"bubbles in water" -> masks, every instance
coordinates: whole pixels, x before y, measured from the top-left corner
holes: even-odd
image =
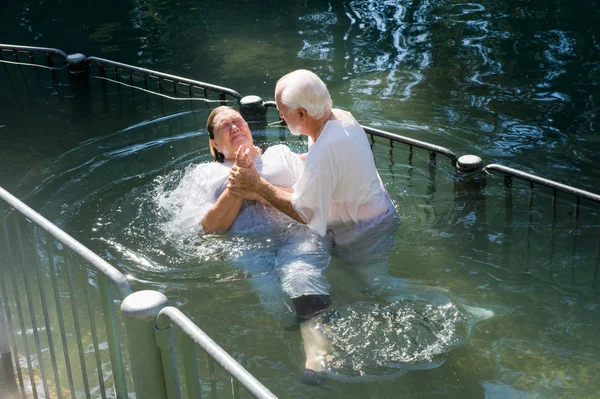
[[[445,362],[444,355],[452,349],[466,341],[474,324],[492,315],[488,311],[458,306],[440,293],[435,299],[423,298],[416,295],[399,298],[390,303],[380,304],[364,302],[355,303],[339,309],[329,311],[322,315],[316,327],[324,336],[329,345],[329,354],[325,357],[326,367],[332,373],[349,377],[366,376],[378,377],[405,372],[408,369],[424,369],[437,367]]]

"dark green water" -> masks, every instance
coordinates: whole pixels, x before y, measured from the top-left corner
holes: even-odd
[[[135,288],[155,288],[163,292],[280,397],[471,397],[596,397],[600,372],[600,302],[596,283],[600,222],[598,207],[583,201],[577,227],[573,200],[559,195],[556,221],[552,219],[551,192],[538,189],[530,212],[528,184],[514,183],[512,221],[505,218],[502,176],[488,177],[485,223],[460,201],[454,202],[451,166],[439,158],[435,187],[430,184],[426,153],[416,151],[409,167],[407,149],[395,147],[391,159],[387,143],[379,140],[374,148],[378,167],[403,219],[390,260],[392,275],[446,288],[467,304],[492,308],[497,316],[476,326],[465,344],[447,354],[444,364],[429,370],[415,370],[383,380],[352,378],[312,389],[297,382],[304,361],[299,332],[283,330],[265,311],[246,278],[230,268],[225,253],[239,243],[216,239],[180,242],[166,234],[156,204],[157,191],[176,182],[189,164],[209,161],[204,130],[206,107],[154,98],[110,85],[105,97],[96,78],[84,94],[75,91],[63,70],[56,85],[47,72],[2,65],[0,73],[0,183],[130,276]],[[351,111],[361,123],[448,147],[458,154],[480,155],[485,162],[512,166],[594,192],[600,191],[599,151],[600,13],[597,1],[512,1],[471,2],[437,1],[352,1],[348,2],[288,1],[4,2],[1,6],[0,42],[53,47],[94,55],[230,87],[244,95],[255,94],[270,100],[278,76],[300,67],[314,70],[328,83],[335,105]],[[341,306],[365,299],[335,261],[328,274],[335,303]],[[269,128],[266,135],[274,141],[280,132]],[[303,145],[288,139],[296,149]]]

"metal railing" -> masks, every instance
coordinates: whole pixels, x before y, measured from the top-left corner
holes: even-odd
[[[67,67],[74,74],[86,73],[92,65],[96,65],[98,72],[98,78],[173,99],[183,99],[192,100],[196,99],[209,102],[214,101],[224,105],[231,97],[236,103],[241,100],[242,96],[234,90],[224,87],[160,72],[123,63],[92,56],[88,57],[79,53],[67,55],[64,51],[53,48],[0,44],[0,63],[4,63],[56,69],[54,59],[58,58],[63,64],[61,68]],[[44,56],[47,66],[36,61],[36,56]],[[212,100],[208,97],[210,92],[218,94],[218,100]],[[19,56],[26,56],[29,62],[24,62]],[[200,96],[197,91],[201,91]]]
[[[70,56],[59,50],[54,49],[6,45],[0,44],[0,62],[15,63],[20,65],[41,66],[35,59],[36,54],[45,57],[49,68],[55,68],[53,59],[60,58],[73,74],[89,71],[91,66],[95,65],[101,82],[111,82],[144,90],[150,93],[173,99],[201,99],[208,100],[210,91],[218,93],[218,103],[222,103],[228,96],[243,106],[244,98],[236,91],[222,87],[95,57],[87,57],[77,54]],[[485,222],[485,182],[488,174],[500,173],[504,175],[506,225],[510,226],[512,215],[512,182],[514,178],[530,183],[529,210],[532,214],[534,186],[539,185],[553,189],[553,218],[556,218],[556,198],[558,191],[575,197],[575,228],[579,228],[581,200],[588,200],[600,204],[600,196],[596,194],[504,166],[493,164],[483,166],[482,162],[465,167],[465,163],[449,149],[367,126],[363,126],[373,145],[376,137],[389,143],[391,153],[396,143],[409,147],[408,162],[412,166],[413,147],[429,152],[429,195],[435,193],[435,175],[438,154],[447,158],[455,169],[456,179],[462,185],[460,191],[467,187],[476,193],[474,197],[483,205],[477,209],[483,213],[482,218]],[[206,348],[214,348],[212,341],[202,331],[178,311],[162,306],[152,317],[158,317],[158,328],[156,338],[162,352],[160,374],[168,397],[181,397],[177,382],[180,374],[174,371],[173,357],[176,353],[169,343],[172,336],[172,328],[177,327],[187,335],[185,346],[194,349],[181,354],[184,358],[184,383],[188,394],[194,396],[199,392],[198,367],[195,351],[196,346],[207,353],[210,359],[215,359],[213,355],[218,356],[221,360],[215,360],[233,377],[232,392],[235,398],[238,391],[238,382],[254,395],[261,397],[271,397],[269,392],[255,381],[239,364],[231,366],[232,359]],[[21,245],[30,245],[48,234],[44,227],[29,227],[28,237],[29,243],[23,244],[17,233],[17,242]],[[255,114],[260,118],[266,118],[267,109],[277,107],[273,101],[263,101],[259,98],[249,104],[256,109],[262,109]],[[7,305],[5,300],[8,321],[12,320],[9,311],[16,306],[20,327],[24,330],[23,310],[20,304]],[[4,210],[0,209],[5,247],[9,248],[7,220]],[[12,274],[6,280],[2,274],[2,296],[7,295],[3,281],[13,281],[13,292],[20,288]],[[30,216],[24,216],[15,225],[15,232],[20,232],[22,225],[34,223]],[[125,378],[117,375],[116,380],[119,380],[120,388],[115,388],[118,394],[126,393]],[[597,258],[594,281],[598,275],[600,267],[600,235],[599,233]],[[108,289],[116,284],[109,282],[108,277],[101,277],[101,289]],[[80,259],[88,256],[77,251],[77,246],[72,248],[67,246],[67,250]],[[59,244],[51,244],[45,255],[47,259],[54,259],[53,250]],[[70,271],[71,255],[63,255],[62,264]],[[85,270],[108,270],[105,266],[98,268],[98,264],[84,265]],[[211,393],[216,391],[216,383],[212,379],[214,372],[209,372]],[[39,351],[37,328],[33,328],[37,351]],[[57,388],[60,375],[53,366]],[[54,287],[55,302],[60,302],[59,293]],[[61,239],[65,238],[50,235],[52,239],[62,244]],[[208,370],[214,370],[213,360],[209,360]],[[50,329],[46,324],[48,340],[52,340]],[[469,181],[477,180],[477,184],[463,184],[464,180]],[[32,288],[26,284],[25,289],[29,297]],[[43,286],[39,286],[40,296],[44,298]],[[24,350],[28,353],[27,340],[23,341]],[[107,331],[115,331],[116,326],[107,326]],[[23,62],[21,55],[27,56],[30,62]],[[106,311],[114,315],[114,305]],[[11,253],[7,252],[10,263],[14,261]],[[15,361],[15,369],[20,373],[19,363]],[[19,373],[19,384],[23,387],[23,379]],[[576,236],[573,245],[573,253],[577,245]],[[28,304],[31,314],[36,310]],[[51,353],[52,360],[57,357],[57,353]],[[32,372],[28,363],[28,371],[31,379]],[[111,353],[111,360],[119,355]],[[113,301],[106,299],[106,306]],[[120,361],[116,357],[118,371]],[[69,378],[69,384],[73,392],[72,384]],[[23,254],[16,259],[24,259]],[[68,283],[74,278],[67,278]],[[77,318],[75,310],[72,315]],[[157,370],[146,370],[153,373]],[[17,353],[13,344],[13,352]],[[142,375],[144,370],[138,370]]]
[[[39,67],[58,69],[65,67],[66,65],[67,54],[61,50],[53,48],[27,46],[3,44],[0,44],[0,62]],[[36,60],[37,55],[44,57],[45,65],[43,65]],[[55,67],[55,63],[54,60],[58,58],[63,65],[59,68]],[[22,55],[26,56],[29,62],[24,62],[20,57]],[[10,56],[10,60],[6,58]]]
[[[104,331],[110,359],[112,379],[116,396],[122,398],[127,397],[124,366],[121,350],[119,325],[115,303],[116,295],[122,299],[132,293],[131,288],[124,276],[105,261],[53,224],[0,187],[0,229],[2,253],[0,271],[0,291],[4,299],[7,324],[19,385],[24,394],[25,388],[19,358],[24,356],[32,395],[37,399],[39,384],[48,399],[51,391],[58,397],[62,397],[64,388],[68,387],[71,397],[82,391],[90,398],[88,366],[91,351],[98,376],[98,384],[104,398],[106,393],[104,384],[106,379],[102,366],[95,312],[96,308],[90,285],[95,284],[104,316]],[[89,327],[93,349],[84,351],[81,325],[85,322]],[[82,375],[79,386],[73,375],[73,352],[76,348]],[[28,331],[32,331],[34,351],[30,350],[31,339]],[[62,346],[62,357],[57,352],[57,346]],[[20,328],[13,328],[13,318]],[[67,320],[72,323],[73,328],[67,327]],[[49,359],[42,353],[49,350]],[[42,348],[42,342],[47,342],[47,348]],[[80,317],[87,313],[87,321]],[[70,300],[65,305],[65,296]],[[74,334],[76,340],[69,339]],[[50,364],[52,375],[48,372]]]
[[[234,90],[227,88],[177,76],[134,66],[97,57],[91,56],[84,59],[86,69],[95,64],[98,69],[99,76],[104,79],[108,79],[113,82],[122,84],[124,83],[131,87],[138,87],[135,77],[141,78],[141,83],[145,91],[153,89],[158,90],[159,94],[174,99],[193,99],[197,98],[196,90],[202,90],[202,99],[209,101],[209,92],[216,92],[219,96],[218,102],[225,105],[228,95],[238,102],[243,98],[240,94]],[[112,79],[108,77],[107,70],[109,67],[111,70]],[[180,89],[185,87],[185,92]]]
[[[155,337],[155,325],[160,326],[157,335],[171,331],[169,323],[179,326],[188,341],[193,342],[190,354],[196,345],[225,369],[235,382],[233,396],[238,397],[240,385],[257,398],[274,398],[273,394],[179,311],[173,308],[165,308],[159,317],[158,312],[166,306],[166,296],[152,290],[150,298],[160,297],[160,306],[154,306],[146,291],[133,293],[127,279],[116,269],[66,233],[0,187],[0,314],[0,334],[0,346],[3,358],[12,357],[15,378],[22,397],[64,398],[99,397],[105,398],[113,392],[116,398],[128,398],[127,379],[132,378],[137,397],[162,398],[167,396],[166,381],[178,381],[177,370],[171,367],[163,368],[161,364],[169,364],[169,357],[161,360],[161,350]],[[200,386],[199,375],[186,372],[187,387]],[[120,327],[120,316],[124,319],[127,341]],[[122,352],[122,340],[128,342],[129,352]],[[100,310],[104,323],[98,324],[97,314]],[[123,300],[119,313],[116,307],[117,300]]]
[[[174,346],[174,326],[178,327],[184,334],[181,353],[178,355],[183,358],[183,364],[187,397],[196,398],[201,396],[201,387],[199,383],[199,368],[196,347],[200,348],[206,355],[207,366],[209,377],[211,397],[218,398],[215,362],[230,376],[231,396],[236,399],[240,397],[240,382],[254,397],[267,398],[276,398],[273,394],[264,387],[258,380],[242,367],[226,352],[222,349],[206,334],[178,309],[173,307],[165,307],[160,312],[158,316],[156,335],[157,342],[160,342],[164,370],[168,381],[167,390],[169,399],[181,398],[180,382],[174,378],[178,376],[176,360],[177,356]]]
[[[551,212],[549,261],[552,269],[555,255],[555,243],[558,213],[557,209],[558,203],[558,193],[562,193],[573,199],[574,212],[570,210],[566,213],[574,218],[569,234],[572,238],[572,244],[570,261],[572,270],[571,285],[574,282],[578,245],[583,236],[581,220],[582,201],[588,201],[595,204],[600,204],[600,195],[515,169],[496,164],[488,164],[483,169],[483,174],[499,173],[503,175],[504,195],[504,234],[510,243],[513,232],[513,180],[519,180],[528,184],[527,203],[527,255],[529,260],[533,222],[535,190],[537,185],[551,189]],[[595,263],[592,280],[592,287],[596,290],[596,283],[598,279],[600,268],[600,230],[597,230],[597,237],[595,259]],[[596,215],[598,211],[588,209],[588,218]],[[593,223],[587,227],[594,229]]]
[[[413,147],[419,148],[428,151],[430,162],[435,164],[436,160],[436,155],[439,154],[446,156],[451,162],[452,166],[456,165],[458,158],[452,151],[444,147],[414,139],[378,129],[373,128],[366,126],[362,126],[366,133],[370,135],[372,143],[374,142],[374,136],[384,138],[389,140],[390,147],[393,148],[393,142],[407,145],[411,155]]]

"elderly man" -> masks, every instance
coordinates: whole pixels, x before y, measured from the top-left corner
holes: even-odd
[[[387,262],[380,262],[382,256],[387,258],[396,224],[396,210],[378,175],[367,137],[363,129],[349,112],[332,108],[332,102],[326,86],[318,76],[307,70],[297,70],[281,78],[276,85],[275,98],[281,116],[286,122],[292,134],[297,135],[303,134],[309,137],[309,150],[304,161],[304,171],[290,193],[271,184],[260,176],[252,164],[246,168],[236,164],[231,169],[228,188],[234,193],[242,197],[258,194],[278,210],[304,224],[321,236],[329,235],[339,256],[352,260],[356,272],[367,286],[375,287],[380,267],[387,267]],[[311,379],[310,371],[322,369],[320,361],[325,353],[324,343],[314,330],[303,323],[302,333],[307,357],[304,379]],[[309,314],[315,314],[329,306],[331,302],[328,295],[306,295],[293,299],[297,308],[310,309]],[[238,150],[238,158],[242,160],[244,149]]]
[[[334,242],[338,244],[348,244],[380,222],[394,217],[396,210],[379,177],[365,132],[351,114],[342,110],[332,108],[332,102],[326,86],[318,76],[307,70],[297,70],[281,78],[276,84],[275,99],[281,115],[294,135],[304,134],[309,137],[309,150],[305,159],[305,169],[299,181],[294,187],[293,193],[284,191],[262,179],[254,168],[232,167],[229,188],[240,195],[259,194],[273,206],[294,219],[306,224],[319,235],[324,236],[328,227],[332,230]]]

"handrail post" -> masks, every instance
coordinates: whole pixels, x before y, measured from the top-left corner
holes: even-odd
[[[266,117],[267,110],[261,97],[254,95],[249,95],[244,97],[239,101],[240,107],[240,112],[246,121],[253,123],[262,124],[266,125],[267,120]]]
[[[83,115],[86,117],[92,112],[93,106],[91,93],[91,85],[89,79],[89,65],[86,56],[81,53],[68,54],[65,60],[69,73],[69,80],[71,84],[73,92],[72,101],[74,115],[78,116]]]
[[[483,168],[483,162],[478,156],[472,155],[464,155],[457,159],[456,167],[457,173],[455,180],[454,192],[456,209],[462,209],[461,215],[466,215],[474,211],[476,218],[476,226],[485,227],[486,216],[485,197],[484,191],[486,184],[486,174]]]
[[[156,344],[155,337],[155,327],[158,314],[167,304],[167,296],[157,291],[146,290],[136,292],[126,297],[121,305],[121,310],[124,317],[124,322],[127,333],[127,338],[133,379],[136,397],[146,399],[161,399],[167,397],[166,388],[160,350]]]

